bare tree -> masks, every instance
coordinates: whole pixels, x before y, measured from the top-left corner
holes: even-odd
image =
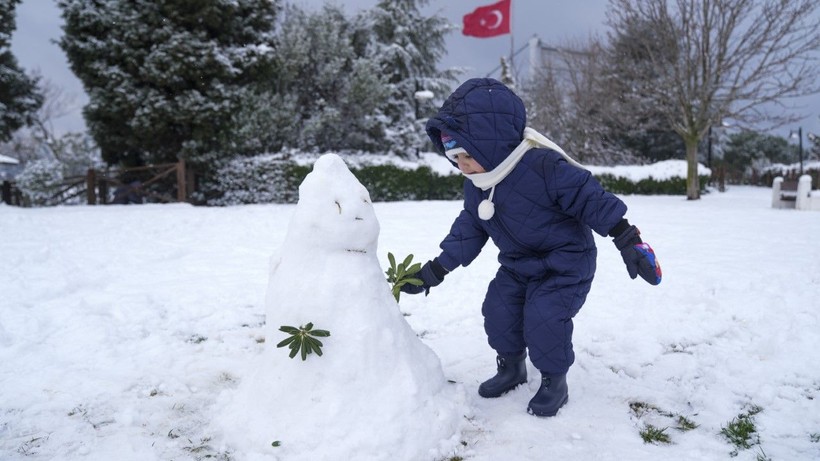
[[[648,26],[653,33],[643,34],[638,44],[646,55],[648,68],[640,69],[642,79],[651,72],[652,84],[641,87],[644,96],[650,99],[672,129],[681,136],[686,147],[687,173],[687,199],[700,199],[700,187],[697,171],[698,144],[712,126],[728,119],[741,126],[765,123],[777,126],[799,118],[796,114],[772,112],[770,106],[784,107],[786,99],[820,91],[817,78],[820,55],[820,21],[817,14],[820,3],[816,0],[610,0],[608,23],[615,38],[629,33],[636,23]]]
[[[72,93],[67,93],[64,88],[56,84],[51,80],[41,75],[40,69],[33,71],[33,75],[39,80],[39,90],[43,95],[44,99],[43,104],[37,112],[33,124],[41,133],[42,138],[48,142],[55,140],[56,136],[54,126],[54,121],[68,115],[77,110],[79,106],[76,101],[76,96]]]
[[[598,164],[629,163],[638,160],[612,140],[609,132],[613,119],[619,118],[620,104],[611,89],[602,46],[599,40],[593,37],[586,41],[567,42],[558,47],[541,46],[542,63],[524,95],[528,105],[528,116],[533,127],[542,131],[554,140],[583,163]]]
[[[53,126],[56,120],[67,115],[76,110],[75,97],[49,79],[43,77],[37,72],[33,73],[38,82],[38,91],[43,97],[43,103],[33,116],[31,125],[14,133],[12,139],[0,147],[4,151],[11,152],[25,166],[42,162],[53,165],[55,161],[60,166],[61,174],[69,175],[84,174],[88,168],[99,168],[103,166],[98,149],[88,134],[83,132],[58,133]]]
[[[59,141],[61,136],[55,131],[54,124],[56,120],[69,114],[77,109],[74,95],[69,93],[49,79],[42,76],[39,70],[35,69],[31,74],[32,78],[38,82],[37,90],[42,96],[42,103],[36,112],[32,115],[30,126],[17,131],[5,145],[8,152],[13,152],[16,157],[24,164],[30,161],[45,157],[60,160]]]

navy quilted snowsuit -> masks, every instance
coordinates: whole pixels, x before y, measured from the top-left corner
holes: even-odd
[[[448,271],[472,263],[490,237],[499,249],[500,268],[489,285],[482,309],[489,345],[501,356],[514,356],[528,348],[531,361],[544,374],[565,374],[575,359],[572,347],[573,318],[582,306],[590,289],[596,267],[597,252],[591,229],[604,237],[625,215],[627,207],[619,198],[604,190],[589,172],[569,164],[561,154],[549,149],[537,148],[528,151],[509,175],[496,186],[493,201],[496,213],[488,221],[480,220],[477,210],[479,203],[490,195],[466,179],[464,186],[464,208],[454,222],[448,236],[442,241],[439,262]],[[427,133],[439,152],[444,152],[440,137],[441,130],[448,133],[487,171],[493,170],[521,142],[526,122],[525,108],[521,100],[503,84],[493,79],[472,79],[461,85],[445,102],[437,114],[427,122]]]

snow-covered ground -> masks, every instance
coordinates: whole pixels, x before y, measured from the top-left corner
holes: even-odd
[[[625,196],[630,218],[656,250],[665,277],[657,288],[630,278],[610,240],[599,238],[599,266],[593,290],[575,322],[576,363],[569,372],[570,400],[555,418],[541,419],[526,414],[526,405],[537,386],[537,371],[530,368],[531,382],[498,399],[484,400],[476,394],[477,385],[495,372],[494,352],[485,343],[480,308],[486,286],[496,271],[495,250],[490,244],[472,265],[454,272],[427,297],[403,295],[399,308],[418,337],[438,355],[447,383],[466,396],[457,408],[460,436],[435,459],[498,460],[605,460],[728,459],[734,447],[719,432],[737,416],[756,406],[763,409],[754,416],[760,444],[739,452],[737,459],[805,460],[820,459],[820,231],[820,213],[771,209],[769,188],[731,187],[726,193],[711,193],[694,202],[679,196]],[[0,460],[117,460],[246,459],[247,447],[233,447],[219,435],[216,407],[220,397],[239,390],[252,362],[273,344],[264,344],[265,301],[270,257],[283,243],[295,206],[274,204],[205,209],[178,204],[27,209],[0,206]],[[461,206],[460,202],[375,203],[380,228],[378,259],[386,269],[388,251],[400,257],[413,253],[419,262],[431,258]],[[666,429],[672,444],[645,444],[638,433],[649,424]],[[320,428],[328,424],[321,413],[270,415],[274,418],[307,418]],[[390,452],[346,454],[342,459],[396,459]],[[377,432],[350,424],[350,436],[381,437]],[[685,433],[674,428],[679,415],[698,425]],[[351,390],[343,387],[333,398],[347,399]],[[355,279],[356,273],[340,273],[337,277]],[[660,409],[635,412],[641,406]],[[332,351],[332,335],[324,348]]]

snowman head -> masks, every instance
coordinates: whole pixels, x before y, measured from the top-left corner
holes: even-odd
[[[316,161],[312,170],[299,187],[299,199],[289,228],[287,240],[292,245],[304,244],[313,249],[327,251],[345,251],[355,253],[375,253],[379,232],[379,225],[367,190],[353,175],[339,156],[335,154],[325,154]]]

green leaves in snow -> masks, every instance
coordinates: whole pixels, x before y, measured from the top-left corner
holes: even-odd
[[[304,362],[309,354],[314,353],[319,356],[323,356],[322,349],[323,343],[316,337],[326,337],[330,336],[330,331],[317,329],[313,331],[313,323],[308,323],[298,328],[290,326],[281,326],[279,330],[289,334],[290,336],[277,344],[277,348],[288,346],[290,349],[290,358],[295,358],[296,354],[300,354]]]

